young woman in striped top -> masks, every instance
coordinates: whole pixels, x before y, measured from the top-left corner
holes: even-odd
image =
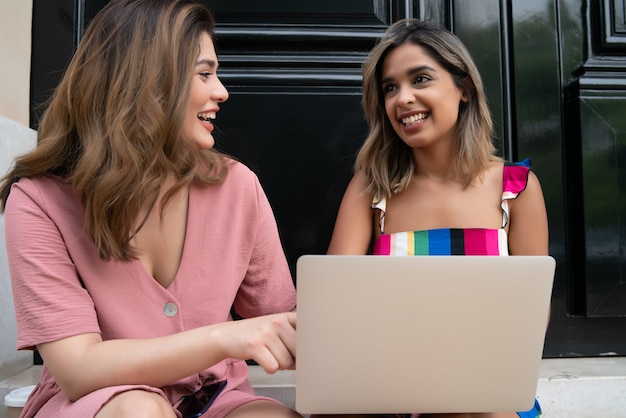
[[[347,188],[339,210],[328,254],[421,255],[548,255],[548,223],[541,186],[528,161],[509,163],[497,156],[493,141],[492,121],[480,75],[467,49],[454,34],[429,22],[408,19],[396,23],[388,29],[363,63],[363,108],[370,128],[368,136],[357,156],[354,176]],[[497,418],[534,417],[541,413],[537,403],[532,411],[524,412],[506,412],[487,414],[454,414],[455,417],[469,416]]]

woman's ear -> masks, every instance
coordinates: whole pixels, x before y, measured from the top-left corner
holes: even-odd
[[[460,90],[461,94],[461,98],[460,98],[462,102],[467,103],[469,102],[469,97],[467,94],[466,89],[461,87]]]
[[[471,90],[472,85],[471,80],[468,75],[463,76],[458,76],[454,77],[456,86],[460,93],[460,101],[465,103],[469,103],[469,97],[468,90]]]

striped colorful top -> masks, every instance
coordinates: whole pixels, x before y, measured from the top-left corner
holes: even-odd
[[[374,245],[372,255],[393,255],[398,256],[421,255],[508,255],[508,245],[505,227],[508,221],[508,200],[516,198],[526,187],[529,172],[531,167],[530,159],[515,163],[505,163],[503,170],[503,188],[501,206],[503,215],[502,226],[498,229],[472,228],[463,229],[459,228],[445,228],[429,230],[400,232],[388,234],[384,232],[384,219],[386,207],[386,198],[372,203],[372,209],[380,209],[380,223],[381,233]]]

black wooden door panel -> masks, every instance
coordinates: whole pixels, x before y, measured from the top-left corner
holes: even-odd
[[[360,109],[360,95],[353,94],[285,94],[264,92],[232,94],[218,117],[218,126],[221,132],[218,141],[219,147],[243,161],[257,173],[274,209],[286,254],[294,272],[296,257],[306,253],[324,253],[328,244],[340,198],[350,176],[354,155],[365,135],[364,124]]]
[[[626,247],[625,223],[626,219],[626,168],[623,163],[626,158],[626,91],[622,97],[585,97],[583,91],[580,100],[582,151],[582,178],[586,265],[585,269],[586,287],[586,306],[585,315],[590,316],[626,316],[626,289],[624,265],[624,251]]]

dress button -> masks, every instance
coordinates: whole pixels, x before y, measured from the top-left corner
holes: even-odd
[[[170,302],[165,305],[163,310],[165,315],[168,317],[172,317],[176,316],[178,312],[178,308],[176,304]]]

